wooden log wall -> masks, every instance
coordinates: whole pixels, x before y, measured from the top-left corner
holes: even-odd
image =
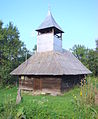
[[[42,79],[42,88],[55,89],[59,89],[60,91],[61,85],[61,78],[45,78],[47,79]]]
[[[52,90],[59,90],[60,92],[61,86],[61,78],[58,78],[54,77],[56,78],[52,77],[54,78],[50,77],[42,77],[38,78],[34,78],[33,81],[33,89],[36,90],[41,90],[45,89]]]
[[[23,79],[19,78],[19,87],[22,89],[27,89],[27,90],[31,89],[35,91],[39,90],[42,91],[44,89],[52,90],[56,90],[60,91],[61,87],[61,78],[55,77],[40,77],[42,76],[38,77],[35,77],[31,76],[33,77],[27,76],[29,77],[25,76],[26,77],[22,80]]]
[[[39,90],[40,91],[45,90],[43,89],[50,91],[48,90],[53,91],[61,91],[59,92],[63,91],[67,91],[65,90],[69,89],[75,85],[80,84],[81,79],[83,79],[84,75],[72,75],[68,76],[63,76],[59,77],[61,76],[58,77],[54,76],[56,77],[52,76],[54,77],[50,76],[36,76],[38,77],[30,76],[25,76],[24,80],[23,80],[19,78],[19,87],[23,89],[29,90],[33,90],[35,91]]]
[[[85,75],[71,75],[69,76],[63,76],[62,79],[61,86],[61,90],[64,91],[73,87],[78,84],[79,86],[82,78],[83,80],[84,76]]]
[[[23,79],[19,78],[19,86],[21,89],[28,90],[33,90],[33,79],[31,78],[29,78],[25,76],[26,77],[22,80]]]

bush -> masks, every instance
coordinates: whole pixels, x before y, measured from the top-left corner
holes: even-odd
[[[7,95],[5,99],[4,98],[4,102],[0,104],[0,115],[1,119],[13,119],[15,117],[16,113],[16,105],[12,97],[10,96],[12,95]]]

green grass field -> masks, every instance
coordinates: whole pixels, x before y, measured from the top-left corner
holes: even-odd
[[[83,116],[83,119],[86,118],[90,119],[89,118],[89,116],[85,117],[85,113],[87,115],[97,115],[98,110],[98,106],[92,105],[92,107],[91,109],[87,108],[85,109],[84,107],[82,111],[75,108],[78,108],[75,104],[73,95],[77,97],[80,95],[80,88],[78,87],[74,87],[76,88],[72,89],[64,94],[65,95],[59,96],[41,95],[37,96],[33,96],[29,94],[22,93],[22,99],[21,103],[17,105],[15,104],[16,100],[17,92],[17,88],[15,87],[11,88],[5,87],[7,88],[0,88],[0,119],[25,119],[23,118],[30,119],[76,119]],[[91,119],[93,119],[93,116],[91,116]],[[97,116],[95,116],[94,119],[96,118],[97,119]],[[92,114],[95,112],[96,112],[96,114]],[[94,111],[91,110],[93,109]],[[80,107],[79,108],[80,110]]]

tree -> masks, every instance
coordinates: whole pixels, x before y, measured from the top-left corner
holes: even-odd
[[[25,56],[26,52],[28,52],[23,42],[20,41],[19,36],[19,32],[17,28],[15,27],[17,26],[12,26],[14,25],[10,22],[6,27],[3,27],[3,23],[4,22],[0,21],[0,80],[2,84],[6,84],[11,83],[15,80],[11,80],[14,78],[10,75],[10,72],[25,60]]]
[[[91,70],[94,76],[98,76],[98,40],[96,40],[96,50],[86,48],[85,46],[78,45],[74,45],[72,49],[71,50],[74,55],[89,69]]]
[[[37,45],[34,45],[33,52],[36,52],[37,50]]]
[[[98,38],[96,41],[96,50],[98,53]]]
[[[89,50],[88,49],[87,50],[85,46],[81,45],[74,45],[72,49],[71,50],[72,52],[75,56],[77,58],[86,66],[88,67],[88,63],[87,62],[88,58],[88,54]]]
[[[90,49],[88,55],[88,62],[87,62],[89,66],[88,68],[92,71],[94,76],[98,76],[98,52],[94,51],[95,50]]]

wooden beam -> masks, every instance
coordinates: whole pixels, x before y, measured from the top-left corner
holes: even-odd
[[[52,32],[54,35],[54,28],[52,28]]]

